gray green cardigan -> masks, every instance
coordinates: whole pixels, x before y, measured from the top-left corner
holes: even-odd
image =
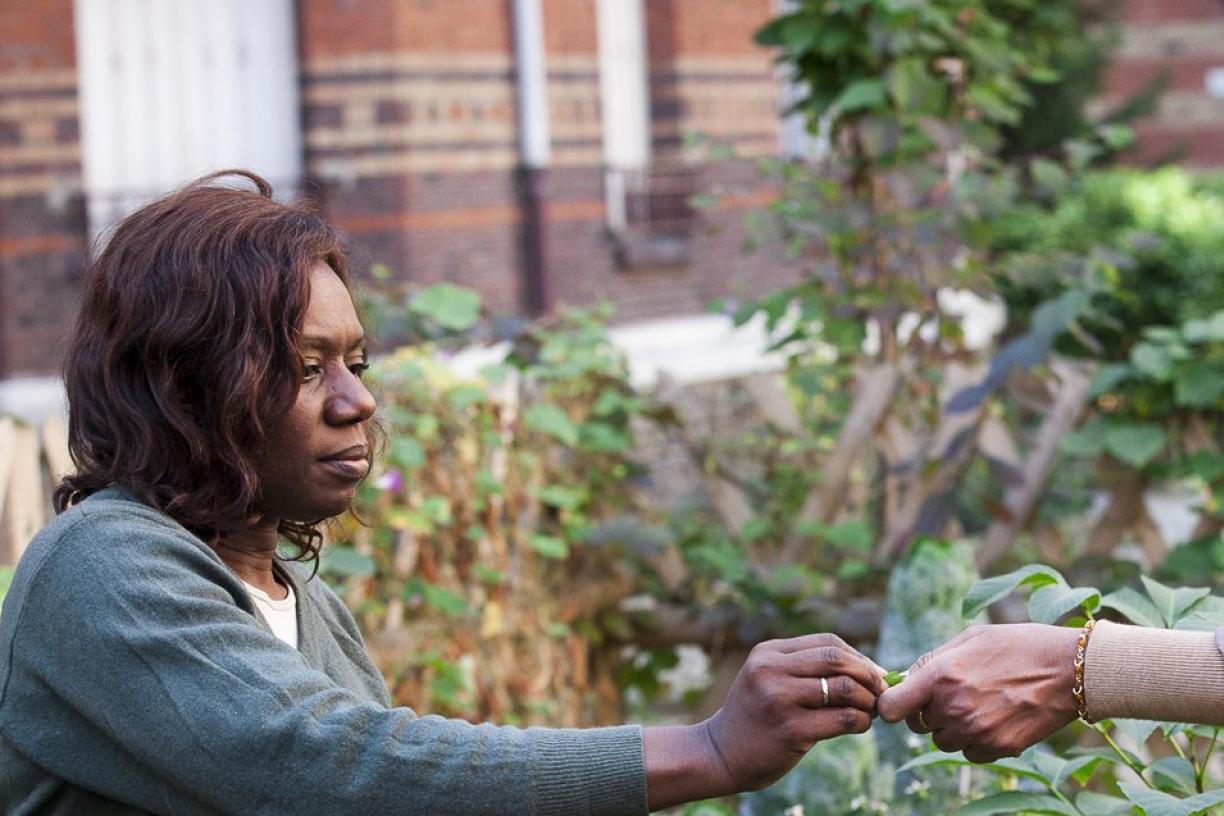
[[[391,707],[383,681],[365,651],[355,622],[334,593],[295,563],[287,569],[298,599],[300,650],[293,650],[272,635],[241,583],[208,546],[166,516],[111,488],[64,512],[37,536],[24,554],[0,615],[0,812],[7,814],[280,814],[332,816],[347,814],[643,814],[647,812],[641,728],[634,726],[585,730],[523,729],[470,724]]]

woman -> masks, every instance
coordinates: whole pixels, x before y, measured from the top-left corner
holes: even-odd
[[[234,171],[254,183],[258,193],[216,187],[211,176],[134,213],[121,224],[90,270],[66,363],[71,449],[77,469],[55,492],[60,515],[27,547],[0,615],[0,803],[5,813],[321,814],[420,813],[635,814],[685,801],[761,787],[787,771],[816,740],[867,728],[883,678],[880,669],[830,635],[765,643],[755,648],[719,712],[702,724],[674,728],[520,729],[473,725],[393,707],[350,614],[307,565],[319,552],[318,522],[347,510],[372,458],[370,423],[376,405],[360,379],[367,365],[364,335],[349,294],[345,258],[331,229],[307,209],[275,202],[262,178]],[[277,556],[278,536],[298,549],[297,561]]]
[[[975,626],[918,660],[905,682],[889,690],[879,698],[880,717],[893,723],[904,719],[916,733],[932,733],[936,745],[944,751],[962,751],[969,761],[986,762],[1018,754],[1081,716],[1091,721],[1112,718],[1133,718],[1224,726],[1224,628],[1217,632],[1168,630],[1129,626],[1103,621],[1081,629],[1035,624]]]

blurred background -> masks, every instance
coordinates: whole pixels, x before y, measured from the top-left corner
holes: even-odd
[[[801,632],[832,630],[898,669],[976,619],[1068,621],[1096,612],[1151,625],[1219,626],[1224,566],[1224,1],[1205,0],[82,0],[0,0],[0,564],[12,564],[49,514],[48,488],[67,461],[57,369],[89,257],[125,213],[207,171],[244,166],[270,179],[280,197],[313,201],[344,234],[379,353],[372,376],[391,441],[387,456],[359,497],[369,527],[346,519],[332,528],[321,568],[359,618],[398,703],[451,716],[558,725],[695,718],[714,709],[752,642]],[[1115,769],[1076,775],[1032,763],[1019,778],[936,767],[924,778],[905,767],[928,746],[883,729],[815,750],[801,772],[761,795],[689,808],[690,813],[944,813],[1045,777],[1058,796],[1104,796],[1074,813],[1133,812],[1115,781],[1173,749],[1144,751],[1153,731],[1118,737],[1133,753]],[[1019,577],[962,603],[977,579],[1042,564],[1041,604],[1003,599]],[[1068,761],[1103,745],[1086,726],[1045,749]],[[1158,612],[1177,586],[1176,617]]]
[[[432,0],[44,0],[2,0],[0,23],[0,408],[18,409],[54,373],[91,239],[141,202],[218,167],[247,167],[267,177],[285,197],[309,193],[348,236],[357,271],[384,263],[394,282],[452,282],[478,291],[492,315],[534,316],[562,303],[613,302],[622,322],[704,312],[713,299],[781,287],[799,274],[776,253],[742,254],[741,213],[767,204],[774,192],[752,167],[756,156],[801,156],[814,148],[802,118],[778,115],[797,92],[752,34],[784,6],[775,0]],[[1202,169],[1224,163],[1224,8],[1212,0],[1131,0],[1117,18],[1119,39],[1099,92],[1102,104],[1136,93],[1163,72],[1169,83],[1157,109],[1138,122],[1133,161],[1164,157]],[[685,151],[685,134],[703,134],[735,149],[734,158]],[[718,183],[735,189],[713,209],[697,213],[688,202]]]

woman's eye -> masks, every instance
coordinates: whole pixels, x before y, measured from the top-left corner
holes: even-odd
[[[322,366],[317,364],[307,364],[303,366],[303,381],[309,382],[317,378],[322,372]]]
[[[367,362],[360,362],[358,363],[350,364],[349,369],[353,374],[359,378],[361,378],[370,367]]]

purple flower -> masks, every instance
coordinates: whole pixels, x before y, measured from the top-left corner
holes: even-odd
[[[395,493],[399,493],[403,491],[405,485],[402,473],[397,469],[390,469],[379,477],[375,484],[379,489]]]

